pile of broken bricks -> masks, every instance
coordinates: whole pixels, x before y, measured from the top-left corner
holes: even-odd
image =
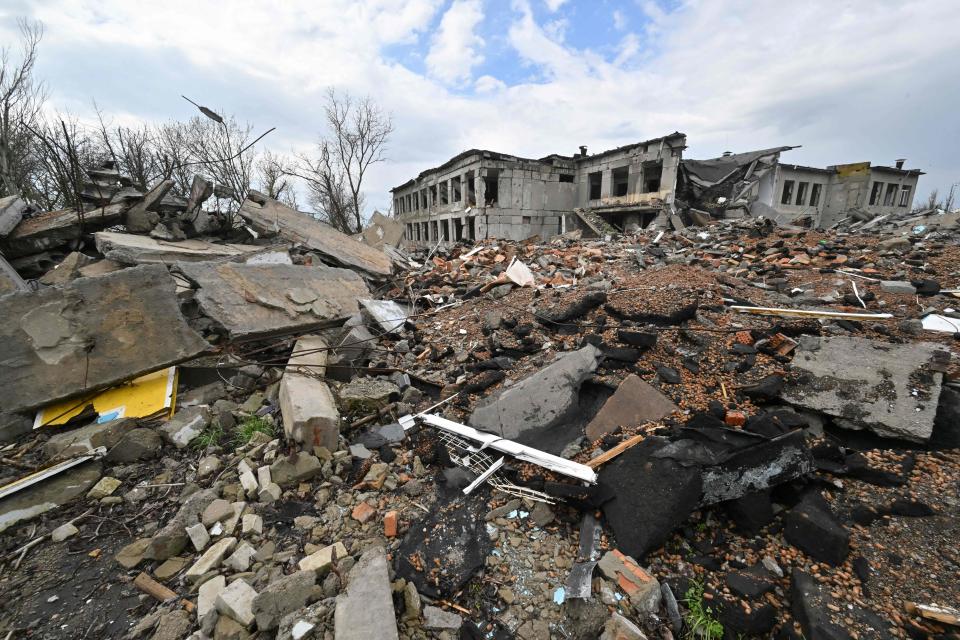
[[[127,193],[78,226],[68,215],[31,214],[25,206],[2,242],[15,277],[0,302],[5,346],[0,394],[0,586],[14,597],[0,603],[0,631],[14,637],[206,639],[279,638],[683,638],[687,637],[870,638],[951,637],[959,632],[960,380],[954,330],[959,236],[947,228],[819,232],[746,220],[588,241],[575,234],[517,243],[492,240],[425,251],[362,244],[254,192],[237,212],[245,227],[197,230],[182,222],[198,205]],[[178,372],[169,410],[148,416],[96,414],[93,396],[172,365]],[[44,408],[66,402],[85,407],[65,425],[44,423]],[[64,261],[47,275],[36,271],[58,255]]]

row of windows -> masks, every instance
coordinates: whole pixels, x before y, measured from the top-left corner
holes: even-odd
[[[785,180],[781,200],[781,204],[787,205],[808,206],[815,207],[819,206],[823,187],[823,183],[813,183],[812,188],[809,182],[803,181],[796,184],[794,180]],[[795,183],[796,185],[796,195],[794,199]],[[809,202],[806,200],[809,192]]]
[[[886,189],[884,192],[884,183],[875,181],[872,186],[869,202],[870,205],[880,205],[882,196],[882,206],[893,206],[906,207],[910,204],[911,186],[901,186],[896,183],[890,183],[886,184]],[[898,189],[899,191],[899,202],[897,203]]]
[[[406,224],[405,233],[406,238],[411,241],[450,241],[475,240],[474,218],[470,217],[410,223]]]

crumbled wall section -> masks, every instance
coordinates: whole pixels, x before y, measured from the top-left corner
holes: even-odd
[[[7,319],[0,327],[0,381],[0,412],[13,412],[31,409],[89,391],[97,390],[196,356],[207,350],[210,346],[186,324],[180,312],[173,279],[162,265],[132,268],[95,278],[81,278],[69,284],[33,292],[16,293],[0,298],[0,317]]]

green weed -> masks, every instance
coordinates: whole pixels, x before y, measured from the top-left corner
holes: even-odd
[[[685,594],[685,603],[688,610],[684,618],[688,631],[686,637],[690,639],[709,640],[720,640],[724,634],[723,626],[713,615],[712,609],[704,604],[704,585],[702,581],[693,581]]]

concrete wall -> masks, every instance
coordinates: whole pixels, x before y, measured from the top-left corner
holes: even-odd
[[[768,202],[779,214],[779,219],[786,222],[805,215],[810,216],[815,224],[819,221],[826,204],[833,174],[828,172],[778,165],[776,172],[776,177],[771,193],[773,202]],[[789,203],[783,203],[784,191],[787,185],[792,180],[792,192]],[[819,199],[816,205],[811,204],[814,189],[814,185],[819,185]],[[803,188],[804,193],[800,194],[801,184]]]
[[[868,212],[880,215],[908,211],[912,208],[912,203],[916,194],[919,176],[906,174],[899,171],[892,171],[875,167],[870,172],[870,182],[868,186],[866,200],[867,204],[865,208]],[[871,205],[869,199],[875,184],[881,184],[880,196],[876,204]],[[894,185],[892,204],[886,205],[885,199],[890,185]],[[909,193],[903,205],[900,204],[904,188],[909,188]]]
[[[626,149],[620,152],[589,157],[578,162],[576,207],[587,208],[636,204],[654,207],[672,202],[682,150],[675,150],[659,142],[654,142],[644,146],[638,146]],[[622,168],[628,168],[627,186],[627,195],[618,197],[613,194],[613,171]],[[653,192],[647,191],[647,180],[654,172],[653,163],[660,163],[660,188]],[[601,173],[601,191],[599,199],[590,197],[590,174]]]

